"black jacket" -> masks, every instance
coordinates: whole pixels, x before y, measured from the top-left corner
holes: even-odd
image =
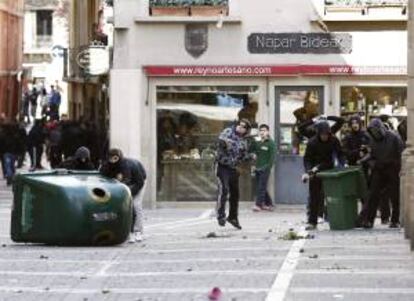
[[[147,176],[144,168],[142,164],[138,160],[127,158],[122,158],[117,164],[113,164],[106,162],[101,166],[100,171],[101,174],[107,177],[116,179],[125,184],[130,188],[133,197],[137,195],[144,185]]]
[[[401,157],[403,150],[404,146],[402,141],[398,134],[386,129],[382,122],[378,119],[373,119],[370,124],[368,128],[368,132],[370,136],[370,144],[369,142],[370,153],[363,160],[363,162],[369,161],[373,166],[375,168],[383,169],[391,166],[399,168],[401,167]]]
[[[313,119],[304,122],[298,125],[298,131],[300,135],[309,139],[313,137],[316,133],[317,132],[316,127],[317,122],[313,121]],[[334,123],[331,127],[331,131],[334,135],[335,134],[341,129],[345,122],[344,118],[336,116],[328,116],[326,119],[329,121],[333,121]]]
[[[80,160],[74,157],[69,157],[68,159],[62,162],[59,166],[59,168],[64,168],[70,170],[82,170],[86,171],[91,170],[89,171],[95,170],[95,168],[93,164],[90,160],[88,161],[83,162]]]
[[[304,165],[306,173],[312,169],[312,168],[317,167],[319,171],[326,170],[333,168],[335,164],[335,155],[341,164],[345,164],[345,158],[338,138],[331,134],[327,142],[322,142],[319,137],[319,135],[316,135],[310,139],[307,145],[304,157]]]
[[[368,146],[369,142],[369,137],[366,131],[362,130],[361,130],[357,132],[352,131],[342,140],[343,147],[344,152],[349,165],[356,165],[357,161],[361,159],[360,153],[364,146]]]

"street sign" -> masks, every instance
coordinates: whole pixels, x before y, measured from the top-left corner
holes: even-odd
[[[105,74],[109,71],[109,51],[107,47],[102,45],[91,45],[86,49],[78,53],[76,57],[76,61],[79,67],[85,70],[87,74],[94,76]]]

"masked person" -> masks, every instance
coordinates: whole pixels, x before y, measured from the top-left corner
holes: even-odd
[[[216,160],[216,175],[218,179],[217,217],[219,226],[225,226],[226,220],[226,214],[225,210],[227,198],[229,198],[230,207],[227,221],[237,229],[242,229],[238,219],[239,189],[239,173],[237,168],[241,162],[251,160],[255,158],[255,155],[248,153],[248,147],[246,138],[251,128],[250,122],[246,119],[242,119],[238,121],[236,125],[225,129],[222,131],[218,138],[218,146]]]
[[[95,168],[92,162],[91,163],[90,153],[89,149],[83,146],[77,149],[74,156],[69,158],[61,163],[58,167],[73,170],[95,170]]]
[[[318,172],[334,168],[336,159],[341,165],[346,167],[345,157],[341,148],[341,144],[336,136],[332,134],[331,129],[328,122],[319,122],[316,127],[316,135],[310,139],[307,145],[304,157],[304,161],[305,173],[302,177],[302,181],[306,182],[309,181],[309,209],[307,230],[312,230],[316,229],[319,209],[324,202],[324,198],[321,179],[315,176]]]
[[[99,172],[104,176],[115,179],[123,183],[129,187],[133,200],[133,219],[129,241],[131,243],[143,241],[143,210],[142,206],[144,190],[145,190],[146,172],[142,164],[137,160],[129,158],[125,158],[121,150],[115,148],[108,151],[108,159],[102,165]]]
[[[380,119],[375,118],[370,123],[368,127],[368,133],[370,137],[369,150],[371,151],[358,163],[370,162],[372,169],[370,183],[370,196],[360,215],[363,228],[372,228],[373,226],[380,200],[383,198],[390,199],[392,207],[390,228],[395,228],[399,227],[399,216],[400,212],[399,195],[399,175],[401,168],[401,157],[403,149],[403,143],[400,137],[392,131],[386,129],[383,123]]]

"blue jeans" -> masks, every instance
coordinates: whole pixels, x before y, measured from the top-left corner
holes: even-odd
[[[3,161],[4,165],[5,177],[6,179],[11,180],[13,177],[15,173],[15,163],[16,157],[14,154],[10,153],[6,153],[4,154],[3,155]]]
[[[255,172],[256,184],[256,205],[260,207],[263,206],[273,206],[273,203],[271,198],[267,190],[267,187],[270,174],[270,169],[265,169],[267,170],[256,170]]]

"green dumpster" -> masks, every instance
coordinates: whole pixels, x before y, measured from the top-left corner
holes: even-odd
[[[328,218],[331,231],[332,230],[345,230],[354,228],[358,215],[358,200],[366,197],[367,189],[364,175],[362,169],[359,167],[351,167],[344,169],[335,169],[319,172],[316,176],[321,178],[323,182],[323,187],[327,208]]]
[[[50,172],[28,173],[16,175],[13,186],[13,204],[11,224],[11,237],[13,241],[65,245],[110,245],[122,243],[127,239],[130,231],[132,219],[132,201],[129,189],[118,181],[103,177],[97,172],[74,172],[63,170],[57,170]]]

